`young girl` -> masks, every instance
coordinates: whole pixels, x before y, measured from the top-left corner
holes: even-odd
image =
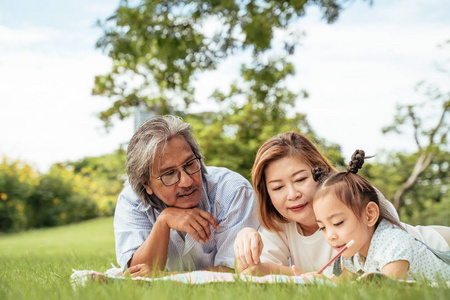
[[[450,265],[439,258],[424,244],[405,231],[399,222],[395,220],[379,202],[376,192],[371,184],[364,178],[356,174],[364,162],[364,151],[358,149],[353,155],[347,171],[331,175],[325,179],[326,175],[319,169],[313,170],[313,177],[319,184],[313,198],[313,208],[318,226],[329,245],[338,251],[350,241],[354,239],[354,244],[342,253],[341,259],[335,262],[334,269],[339,270],[339,263],[345,278],[352,274],[360,275],[375,272],[380,272],[386,276],[398,279],[415,280],[425,279],[434,282],[442,280],[446,281],[450,280]]]

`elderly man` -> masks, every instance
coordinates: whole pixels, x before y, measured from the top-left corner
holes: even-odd
[[[130,184],[124,188],[118,199],[114,219],[114,226],[117,260],[123,270],[128,268],[132,276],[146,276],[152,271],[183,271],[205,269],[219,271],[226,271],[234,268],[233,242],[239,230],[245,227],[258,228],[255,197],[252,187],[244,177],[225,168],[213,167],[205,167],[199,146],[192,133],[191,125],[174,116],[157,116],[148,120],[136,131],[128,146],[126,166]]]

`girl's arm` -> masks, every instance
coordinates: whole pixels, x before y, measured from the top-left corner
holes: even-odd
[[[409,270],[409,262],[405,260],[399,260],[386,264],[381,270],[383,274],[389,277],[397,279],[406,279],[408,268]]]

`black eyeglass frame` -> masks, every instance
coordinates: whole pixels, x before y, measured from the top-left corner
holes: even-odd
[[[163,174],[157,177],[155,177],[151,176],[151,177],[161,181],[165,186],[171,186],[178,183],[180,181],[181,177],[181,171],[177,170],[179,169],[177,168],[174,168]],[[200,158],[196,157],[187,162],[181,166],[179,168],[181,167],[187,175],[193,175],[197,173],[201,170],[201,166],[202,167]],[[177,171],[178,173],[178,177],[177,181],[171,184],[166,184],[163,179],[163,175],[164,176],[173,171]],[[199,169],[194,172],[190,173],[186,170],[186,165],[187,165],[197,160],[198,161]]]

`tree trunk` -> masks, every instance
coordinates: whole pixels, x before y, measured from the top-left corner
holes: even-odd
[[[406,192],[413,187],[416,182],[417,182],[418,178],[423,172],[430,164],[433,158],[433,155],[429,153],[422,153],[417,160],[413,170],[408,179],[403,183],[401,187],[396,193],[394,197],[394,206],[398,212],[403,203],[403,198]]]

